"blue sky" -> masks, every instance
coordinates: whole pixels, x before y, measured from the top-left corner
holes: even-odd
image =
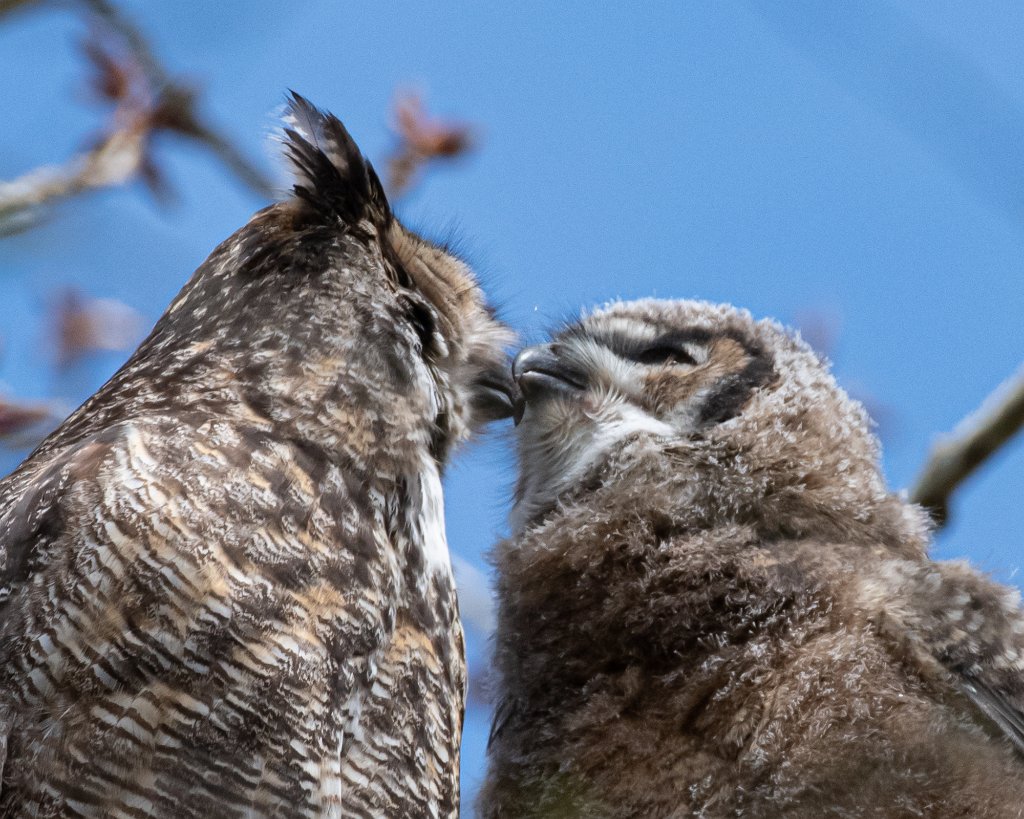
[[[810,313],[829,317],[839,333],[832,354],[840,382],[882,408],[885,469],[895,488],[911,482],[936,435],[948,430],[1022,363],[1024,299],[1024,5],[998,0],[980,4],[917,0],[896,2],[576,3],[145,3],[122,3],[142,26],[168,69],[199,81],[208,112],[249,154],[271,165],[265,136],[289,87],[341,116],[368,155],[380,163],[392,144],[387,123],[396,88],[420,89],[432,111],[477,123],[481,150],[467,161],[435,171],[399,209],[408,223],[441,237],[454,229],[507,320],[529,341],[587,304],[648,295],[726,300],[791,323]],[[152,322],[205,255],[262,204],[202,152],[168,141],[159,152],[180,201],[162,210],[137,185],[64,205],[40,228],[0,243],[1,382],[17,396],[80,402],[118,365],[119,356],[104,356],[58,380],[49,363],[44,316],[48,294],[67,285],[127,302]],[[86,98],[77,42],[87,31],[79,18],[57,9],[8,19],[0,27],[0,93],[7,114],[0,138],[0,179],[67,157],[103,120]],[[935,550],[939,557],[965,556],[1004,579],[1019,582],[1024,446],[1017,440],[962,490]],[[447,479],[449,535],[453,550],[484,570],[483,553],[502,532],[513,465],[499,436],[462,454]],[[482,770],[487,714],[475,706],[466,720],[465,783],[471,791]],[[483,635],[470,632],[470,659],[481,668],[487,649]],[[18,457],[0,454],[0,469],[12,469]]]

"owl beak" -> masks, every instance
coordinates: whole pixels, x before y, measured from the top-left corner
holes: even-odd
[[[485,422],[500,420],[515,416],[520,401],[517,388],[506,364],[483,372],[475,381],[472,402],[476,416]]]
[[[512,373],[522,398],[522,405],[556,396],[568,396],[575,395],[586,389],[586,378],[584,373],[561,358],[552,345],[539,345],[524,349],[516,357],[513,363]],[[525,409],[516,408],[520,418]]]

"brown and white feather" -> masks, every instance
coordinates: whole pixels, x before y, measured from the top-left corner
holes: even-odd
[[[611,305],[556,335],[551,343],[521,353],[514,367],[527,403],[519,430],[520,472],[514,535],[496,548],[499,605],[496,647],[498,708],[479,813],[486,817],[967,816],[1018,817],[1024,814],[1024,763],[1017,752],[1024,724],[1024,621],[1017,594],[964,565],[929,561],[927,516],[883,485],[876,444],[863,409],[846,396],[811,349],[777,325],[728,306],[651,300]]]
[[[201,266],[127,364],[0,486],[0,726],[6,752],[0,783],[0,815],[209,817],[282,816],[457,816],[458,768],[465,680],[462,634],[444,533],[441,475],[449,449],[485,420],[471,399],[483,383],[495,418],[494,372],[503,372],[507,334],[494,318],[467,266],[405,231],[392,216],[372,169],[338,121],[295,96],[286,146],[297,172],[295,195],[258,213]]]

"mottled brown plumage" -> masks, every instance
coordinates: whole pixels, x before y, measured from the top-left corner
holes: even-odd
[[[476,425],[507,412],[503,372],[506,332],[493,318],[467,266],[407,231],[393,218],[375,174],[338,121],[295,97],[283,139],[296,177],[293,196],[265,209],[211,254],[125,366],[0,485],[0,816],[270,816],[456,816],[458,811],[458,768],[465,672],[461,629],[445,541],[440,475],[449,450]]]
[[[777,325],[732,308],[691,302],[644,301],[611,306],[519,356],[514,369],[527,402],[519,433],[521,468],[513,537],[497,547],[499,701],[480,809],[484,817],[820,817],[1016,817],[1024,814],[1024,766],[1014,747],[1024,741],[1024,623],[1017,592],[996,584],[964,564],[931,562],[926,555],[929,534],[925,514],[885,488],[864,410],[842,392],[812,351]]]

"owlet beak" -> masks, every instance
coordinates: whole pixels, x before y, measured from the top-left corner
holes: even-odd
[[[512,368],[513,377],[525,403],[535,402],[558,396],[574,396],[586,389],[587,381],[586,374],[560,357],[553,345],[539,345],[524,349],[515,358]]]

